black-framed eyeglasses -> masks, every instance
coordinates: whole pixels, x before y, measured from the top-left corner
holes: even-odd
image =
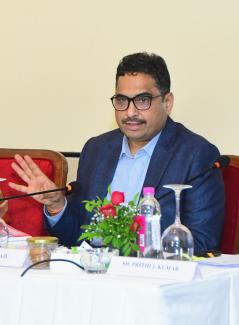
[[[149,94],[139,94],[133,97],[129,97],[124,95],[118,94],[110,98],[115,109],[115,110],[119,111],[123,111],[128,109],[131,101],[132,101],[136,109],[141,110],[147,110],[150,108],[152,100],[159,97],[162,97],[162,94],[154,96]]]

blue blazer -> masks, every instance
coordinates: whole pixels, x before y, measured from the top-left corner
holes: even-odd
[[[162,231],[174,222],[175,212],[175,201],[173,193],[160,200],[160,196],[170,190],[163,188],[164,184],[186,184],[188,179],[211,166],[220,155],[218,149],[202,137],[185,128],[181,123],[175,123],[169,116],[152,155],[143,186],[153,186],[156,190],[156,196],[159,200],[162,214],[161,223]],[[60,221],[52,228],[46,223],[49,233],[59,238],[60,243],[68,246],[75,245],[82,231],[79,226],[89,223],[91,217],[85,210],[82,201],[94,199],[98,196],[102,198],[106,196],[108,186],[112,180],[121,151],[123,134],[117,129],[88,140],[82,151],[79,164],[77,178],[79,182],[79,188],[69,198],[67,207]],[[218,249],[222,232],[224,215],[224,186],[221,171],[213,170],[192,182],[193,188],[182,191],[181,199],[181,222],[190,229],[194,238],[195,251],[201,250]]]

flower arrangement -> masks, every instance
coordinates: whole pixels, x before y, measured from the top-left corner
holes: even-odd
[[[136,202],[138,194],[131,201],[126,204],[124,201],[124,193],[117,191],[110,193],[110,188],[107,189],[110,197],[110,201],[106,198],[102,199],[98,198],[96,200],[88,201],[89,200],[84,201],[86,210],[93,214],[91,221],[89,225],[84,225],[80,227],[86,231],[80,236],[80,240],[86,239],[90,241],[94,238],[101,238],[104,246],[110,246],[108,247],[119,249],[121,255],[128,256],[133,251],[138,251],[139,249],[137,243],[138,237],[137,233],[140,228],[140,216],[137,216],[137,209]]]

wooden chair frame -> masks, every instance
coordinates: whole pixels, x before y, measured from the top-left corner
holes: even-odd
[[[22,155],[20,156],[28,155],[33,159],[44,159],[49,160],[52,162],[54,169],[54,176],[53,181],[54,181],[56,185],[60,187],[65,186],[67,178],[68,168],[68,164],[66,159],[63,154],[59,152],[51,150],[43,149],[16,149],[0,148],[0,159],[3,158],[10,158],[14,157],[15,153],[16,154]]]

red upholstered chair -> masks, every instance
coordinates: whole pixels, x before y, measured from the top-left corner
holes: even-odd
[[[225,217],[223,234],[221,244],[221,250],[223,253],[234,254],[239,254],[239,156],[232,155],[228,155],[230,158],[230,162],[229,166],[223,169],[223,174],[225,189],[225,197],[226,201],[225,210]]]
[[[11,189],[8,185],[8,180],[19,184],[24,184],[24,183],[11,167],[11,164],[14,160],[14,155],[17,153],[21,155],[29,155],[38,165],[44,173],[60,187],[65,186],[67,177],[68,167],[66,159],[61,153],[49,150],[27,149],[4,149],[0,148],[0,178],[7,178],[7,181],[0,182],[0,187],[3,193],[3,196],[11,196],[19,194],[23,194]],[[8,212],[4,217],[5,221],[13,227],[34,236],[45,235],[43,215],[43,206],[31,197],[27,197],[10,200],[8,203],[9,207]]]

